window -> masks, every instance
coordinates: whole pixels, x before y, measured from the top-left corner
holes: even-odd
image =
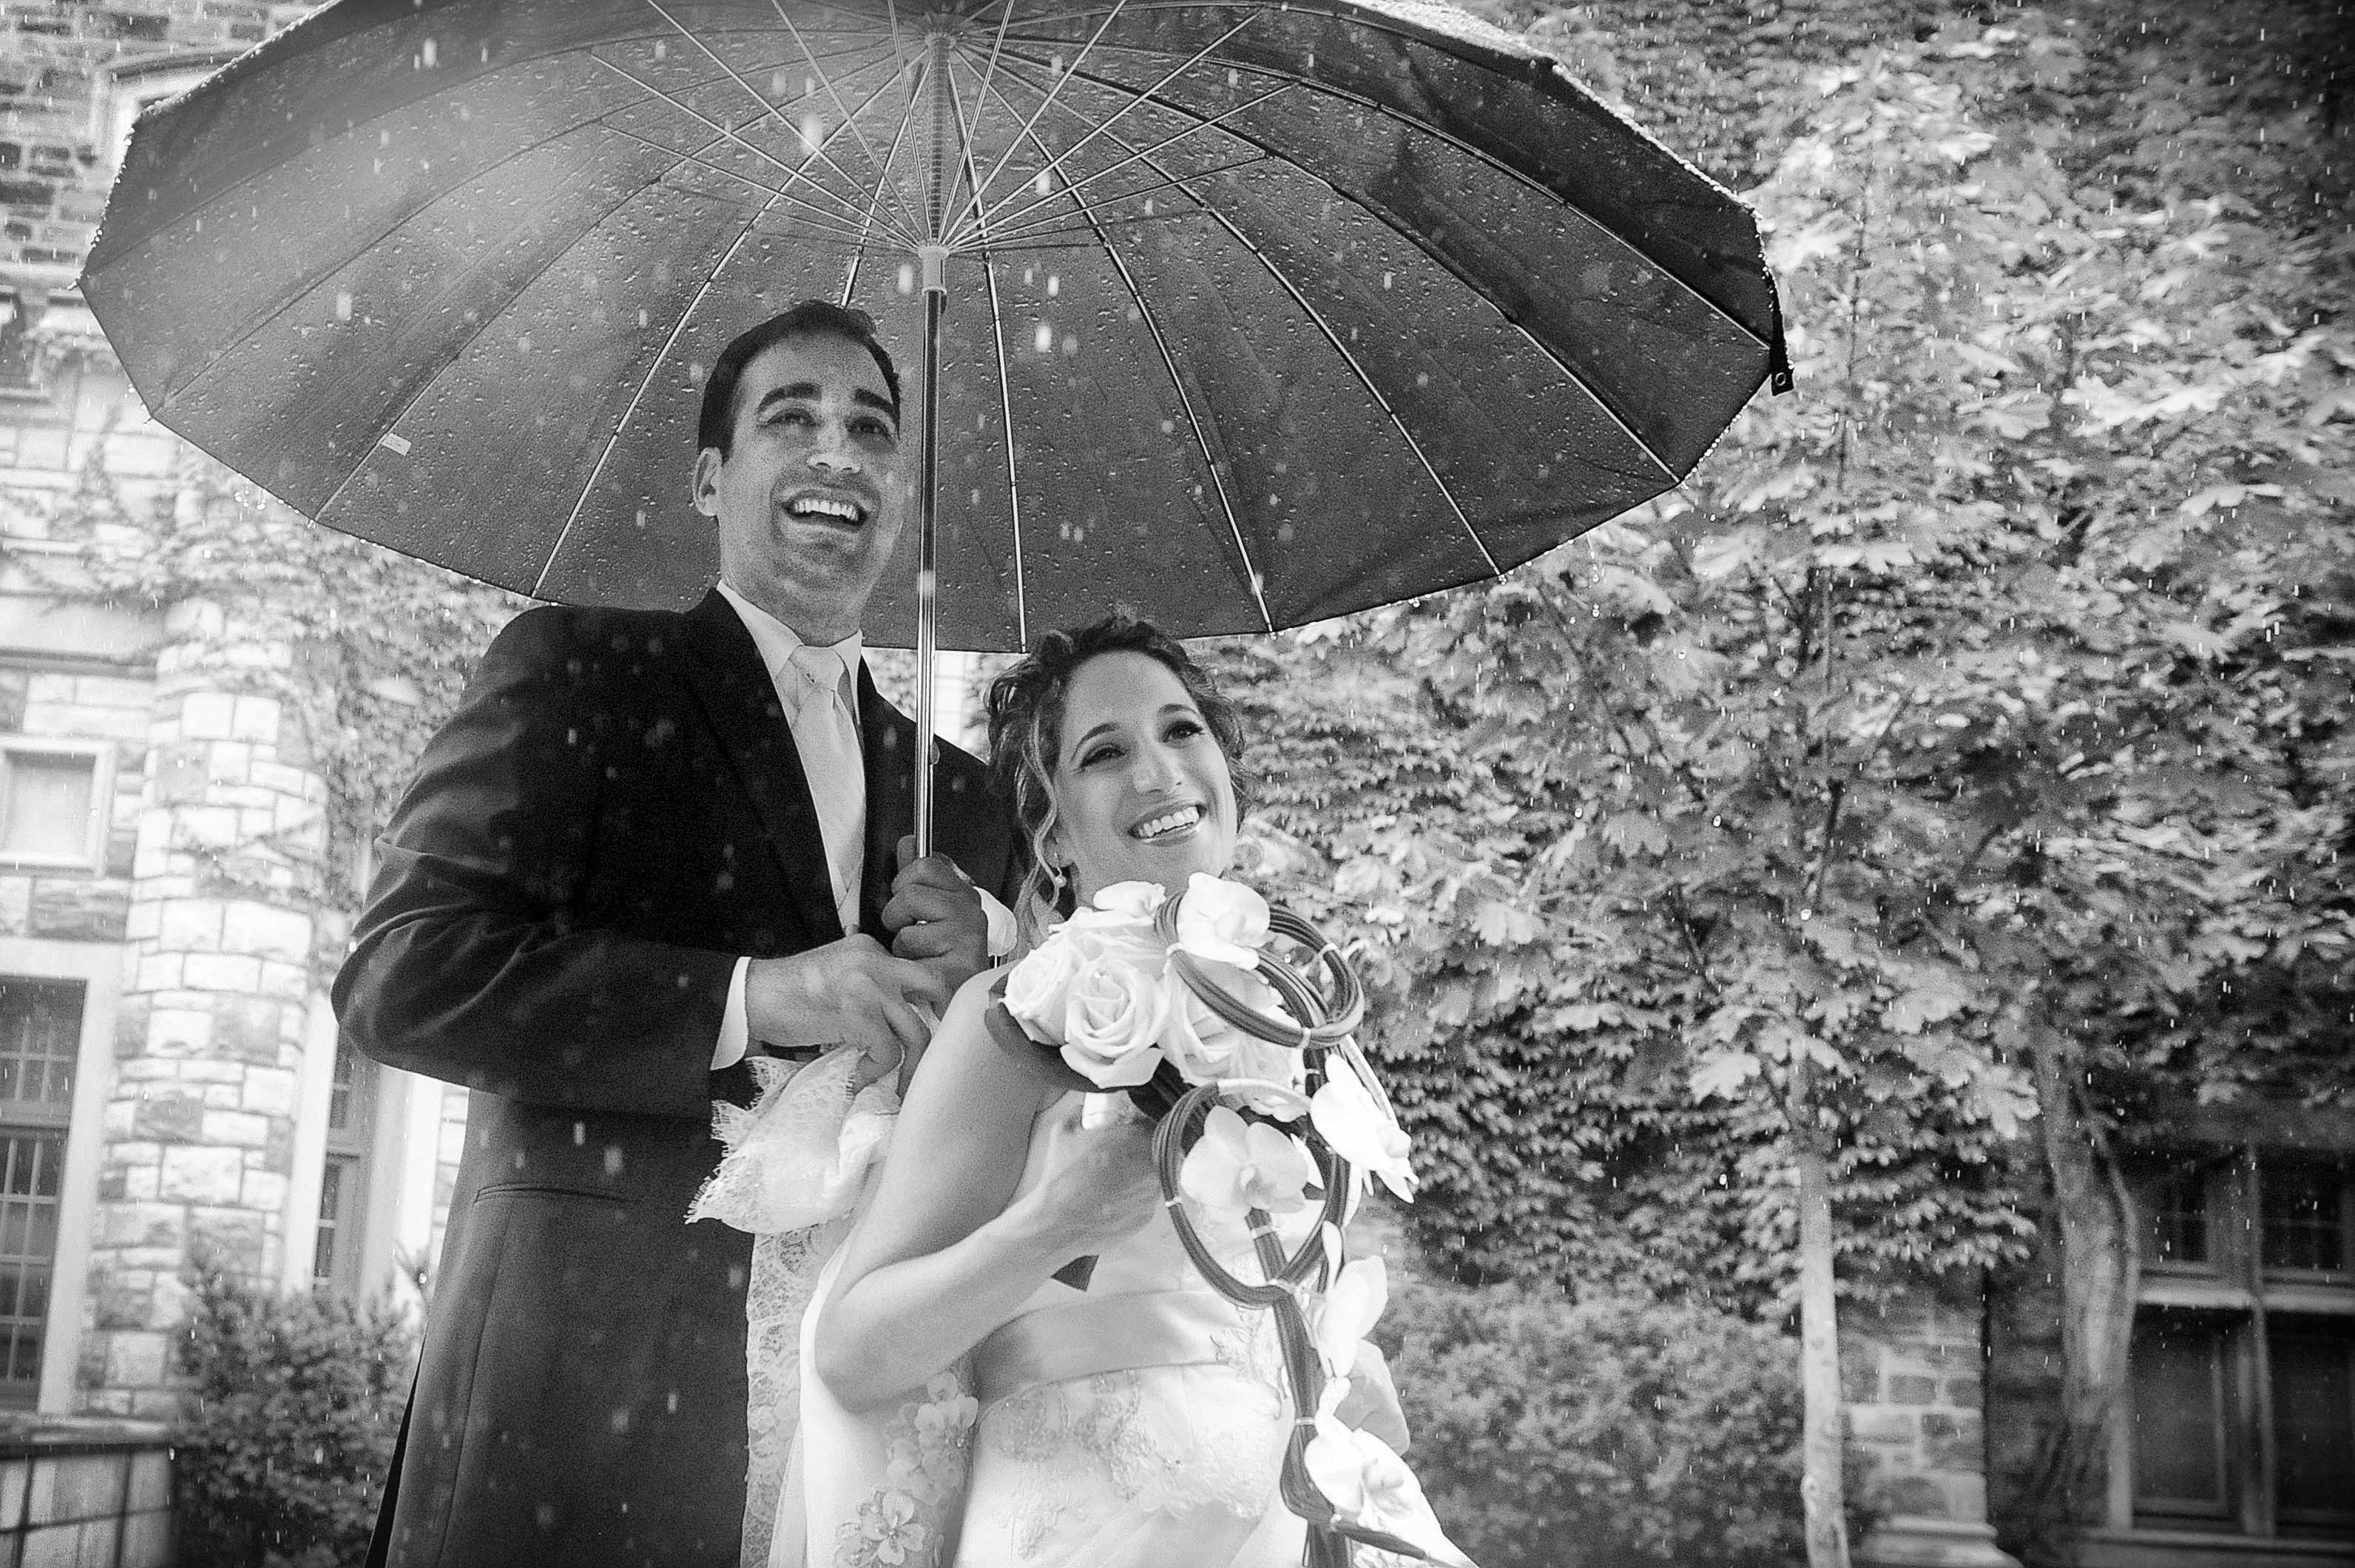
[[[73,742],[11,742],[0,743],[0,859],[18,864],[97,869],[103,864],[105,804],[104,747]]]
[[[2134,1173],[2130,1184],[2142,1214],[2147,1264],[2129,1354],[2129,1419],[2119,1449],[2127,1468],[2132,1525],[2143,1529],[2208,1531],[2251,1536],[2342,1540],[2355,1535],[2355,1176],[2342,1160],[2264,1155],[2245,1149],[2202,1159],[2154,1163]]]
[[[326,1137],[312,1269],[314,1286],[349,1296],[357,1291],[360,1226],[366,1190],[366,1157],[372,1130],[376,1072],[373,1065],[339,1040],[336,1047],[329,1093]]]
[[[0,1405],[30,1406],[37,1397],[59,1231],[62,1170],[83,1009],[83,987],[80,982],[0,976]]]

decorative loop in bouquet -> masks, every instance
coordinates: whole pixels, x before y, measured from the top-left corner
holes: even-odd
[[[1002,1044],[1044,1064],[1056,1082],[1097,1093],[1124,1088],[1158,1122],[1153,1143],[1165,1204],[1185,1250],[1208,1284],[1229,1301],[1273,1313],[1295,1417],[1282,1471],[1283,1501],[1309,1525],[1305,1568],[1348,1568],[1355,1541],[1401,1560],[1470,1564],[1440,1531],[1409,1470],[1380,1440],[1339,1423],[1318,1336],[1337,1319],[1330,1294],[1349,1292],[1344,1266],[1371,1273],[1348,1323],[1351,1344],[1380,1311],[1380,1263],[1345,1264],[1341,1233],[1363,1175],[1334,1143],[1369,1152],[1385,1184],[1412,1200],[1404,1134],[1352,1032],[1363,1018],[1363,989],[1348,957],[1308,922],[1236,884],[1198,874],[1181,894],[1130,883],[1099,892],[1093,909],[1063,924],[1001,987],[989,1028]],[[1315,1227],[1288,1255],[1266,1206],[1243,1209],[1263,1280],[1239,1279],[1205,1242],[1188,1205],[1188,1166],[1215,1140],[1210,1118],[1223,1115],[1230,1142],[1239,1134],[1282,1151],[1322,1189]],[[1199,1031],[1172,985],[1196,996],[1228,1029],[1261,1042],[1257,1057]],[[1278,936],[1307,949],[1323,986],[1266,949]],[[1104,997],[1121,1000],[1117,1029],[1102,1029]],[[1252,975],[1266,985],[1273,1008],[1243,993]],[[1188,919],[1183,901],[1199,894],[1212,913]],[[1294,1207],[1304,1201],[1308,1183],[1288,1184]],[[1118,1048],[1106,1052],[1098,1036],[1110,1032]],[[1072,955],[1092,943],[1083,965]]]

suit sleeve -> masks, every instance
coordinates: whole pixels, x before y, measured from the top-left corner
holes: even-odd
[[[564,613],[542,608],[517,617],[487,650],[454,716],[427,747],[417,775],[379,844],[380,865],[333,992],[339,1022],[357,1049],[389,1065],[541,1105],[707,1118],[710,1111],[709,1066],[737,955],[656,942],[581,923],[573,912],[592,854],[614,720],[602,701],[594,652],[575,647]]]

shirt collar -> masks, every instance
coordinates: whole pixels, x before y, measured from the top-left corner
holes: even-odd
[[[789,626],[742,595],[737,589],[723,579],[717,583],[718,591],[730,603],[751,636],[773,683],[781,682],[795,650],[805,645],[805,640]],[[855,632],[848,637],[833,645],[811,645],[838,659],[845,677],[851,678],[855,707],[856,674],[863,651],[863,635]]]

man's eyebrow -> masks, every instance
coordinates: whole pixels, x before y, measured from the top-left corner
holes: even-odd
[[[889,413],[896,420],[898,416],[898,409],[889,398],[864,388],[858,388],[852,393],[852,402]]]
[[[756,411],[763,411],[779,401],[798,400],[814,400],[819,396],[820,389],[816,382],[805,380],[773,388],[762,396],[756,405]]]

